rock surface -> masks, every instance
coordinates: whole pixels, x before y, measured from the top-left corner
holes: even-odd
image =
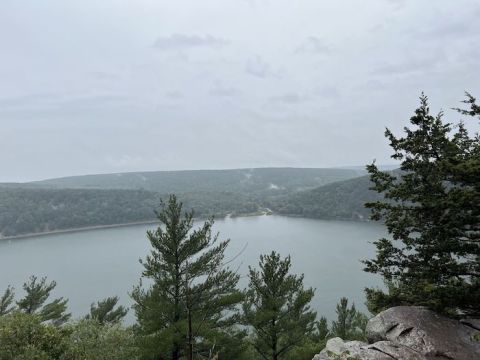
[[[345,342],[339,338],[334,338],[329,340],[324,350],[314,357],[314,360],[392,360],[396,359],[415,360],[480,360],[480,321],[476,319],[468,319],[457,321],[439,315],[423,307],[411,307],[401,306],[392,308],[380,313],[369,321],[367,327],[367,336],[369,343],[354,341]]]

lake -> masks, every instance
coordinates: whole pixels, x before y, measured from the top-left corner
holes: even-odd
[[[237,269],[242,276],[239,286],[244,287],[247,283],[248,266],[257,266],[260,255],[275,250],[284,255],[291,255],[293,272],[305,274],[304,284],[317,289],[311,306],[319,313],[333,319],[335,312],[335,306],[341,296],[354,300],[358,308],[365,310],[363,289],[367,286],[381,286],[380,278],[362,271],[361,259],[371,258],[375,251],[371,242],[385,235],[385,228],[379,224],[339,221],[328,221],[277,216],[259,216],[257,217],[229,218],[215,222],[215,230],[220,232],[220,239],[230,238],[231,242],[227,252],[227,259],[233,259],[231,267]],[[131,305],[128,294],[139,279],[142,269],[138,259],[149,253],[150,245],[145,235],[146,230],[154,228],[151,224],[39,236],[0,242],[0,295],[9,284],[14,286],[18,296],[23,294],[22,285],[30,275],[45,276],[58,283],[53,296],[63,296],[69,299],[69,309],[75,318],[88,313],[91,303],[108,296],[118,295],[122,304]],[[127,319],[130,323],[134,318],[131,310]]]

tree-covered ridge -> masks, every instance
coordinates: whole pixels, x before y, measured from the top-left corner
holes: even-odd
[[[125,223],[153,219],[153,209],[158,200],[159,196],[152,192],[132,190],[95,190],[73,189],[41,189],[19,188],[0,188],[0,234],[5,237],[22,234],[35,233],[92,226]]]
[[[275,205],[277,200],[287,195],[357,175],[359,170],[337,169],[314,169],[273,168],[263,169],[192,171],[136,173],[83,176],[49,180],[41,182],[20,184],[0,184],[0,237],[104,225],[120,224],[155,220],[154,209],[160,199],[166,199],[169,193],[176,193],[186,207],[194,210],[196,217],[256,214],[267,211],[271,207]]]
[[[270,208],[274,211],[280,214],[322,219],[341,220],[369,220],[370,211],[364,207],[364,203],[379,200],[381,195],[369,189],[372,184],[368,175],[356,178],[337,182],[325,185],[314,189],[302,191],[278,198],[270,204]]]
[[[127,189],[142,189],[161,193],[176,194],[188,192],[225,192],[260,194],[267,192],[279,193],[312,188],[337,181],[356,177],[366,173],[358,170],[326,168],[257,168],[253,169],[211,170],[161,171],[78,176],[67,177],[27,183],[30,186],[37,186],[63,188]]]

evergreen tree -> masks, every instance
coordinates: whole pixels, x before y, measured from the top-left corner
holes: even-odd
[[[326,340],[329,336],[330,335],[330,331],[328,327],[328,323],[326,318],[322,316],[318,322],[316,324],[316,332],[317,330],[316,337],[318,342]]]
[[[14,289],[10,286],[9,285],[0,299],[0,316],[5,315],[9,313],[15,309],[12,305],[14,301]]]
[[[126,315],[129,311],[123,306],[119,306],[115,309],[119,299],[116,295],[113,297],[109,297],[101,301],[99,301],[95,304],[91,303],[90,313],[84,318],[89,319],[95,319],[98,323],[102,325],[107,324],[112,324],[119,323]]]
[[[242,293],[235,289],[240,277],[224,266],[224,252],[230,240],[218,241],[218,235],[212,235],[213,220],[206,221],[200,228],[193,230],[193,213],[182,213],[182,204],[172,195],[157,215],[162,225],[154,231],[148,231],[147,235],[152,247],[151,252],[142,263],[144,267],[143,276],[154,283],[145,291],[140,283],[131,294],[135,302],[134,307],[138,322],[137,331],[145,359],[169,359],[176,360],[186,357],[191,360],[194,355],[211,356],[219,353],[221,358],[239,357],[242,333],[236,330],[237,314],[236,307],[242,299]]]
[[[400,172],[391,173],[382,172],[373,164],[367,167],[374,185],[372,189],[382,194],[385,199],[366,205],[372,209],[373,220],[384,220],[392,239],[383,238],[375,242],[377,253],[376,259],[365,261],[366,271],[382,275],[387,283],[389,290],[388,294],[376,289],[366,289],[370,310],[379,311],[390,306],[405,304],[424,305],[434,310],[455,316],[463,314],[480,315],[480,222],[480,144],[478,133],[471,138],[462,122],[456,128],[450,123],[445,123],[442,118],[443,114],[431,116],[427,99],[423,94],[420,99],[420,106],[410,120],[411,128],[406,128],[404,137],[397,138],[388,128],[385,133],[394,152],[392,159],[401,160]],[[463,111],[467,115],[478,116],[479,111],[474,98],[470,96],[467,101],[472,109]]]
[[[252,328],[254,337],[254,346],[257,352],[265,359],[277,360],[285,357],[285,355],[308,338],[314,330],[316,313],[310,310],[309,304],[315,294],[313,289],[303,289],[303,275],[299,276],[289,274],[291,263],[290,256],[282,260],[278,253],[273,252],[269,255],[260,256],[260,270],[249,268],[249,286],[243,307],[245,324]]]
[[[365,340],[365,330],[368,319],[365,315],[357,311],[354,304],[349,308],[348,305],[348,298],[342,297],[336,307],[337,320],[332,322],[331,331],[331,336],[339,337],[345,340]]]
[[[18,309],[23,312],[29,314],[37,314],[42,321],[49,321],[56,325],[60,325],[67,321],[70,318],[71,314],[66,312],[68,300],[61,297],[56,299],[49,303],[45,304],[49,297],[51,292],[56,286],[55,280],[47,284],[45,276],[39,280],[36,276],[31,276],[27,282],[23,285],[26,295],[17,302]]]

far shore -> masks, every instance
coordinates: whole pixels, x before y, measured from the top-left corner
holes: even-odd
[[[61,234],[79,232],[92,230],[113,228],[124,227],[138,225],[151,224],[158,223],[158,220],[152,220],[148,221],[144,221],[125,223],[105,225],[99,225],[82,227],[66,229],[56,230],[44,232],[32,233],[18,235],[5,237],[1,237],[0,241],[26,238],[44,236],[57,234]]]
[[[105,225],[101,225],[89,226],[74,228],[35,233],[31,233],[12,236],[4,237],[0,237],[0,242],[4,241],[52,235],[63,234],[104,229],[125,227],[139,225],[154,224],[158,224],[159,220],[147,220],[149,221],[144,221],[124,223]],[[293,218],[301,218],[315,220],[338,221],[371,222],[371,220],[362,218],[360,219],[324,219],[302,215],[284,214],[279,214],[274,212],[270,209],[266,209],[266,211],[262,211],[240,214],[228,214],[216,217],[214,219],[232,219],[239,218],[263,216],[276,215]],[[200,221],[208,219],[208,217],[199,217],[193,219],[196,221]]]
[[[71,233],[87,231],[92,230],[115,228],[132,226],[139,225],[154,224],[158,224],[160,220],[147,220],[149,221],[144,221],[124,223],[106,225],[102,225],[88,226],[75,228],[54,230],[50,231],[34,233],[30,233],[4,237],[0,237],[0,242],[4,241],[20,239],[35,237],[46,236],[50,235]],[[218,216],[219,219],[246,217],[269,215],[273,213],[265,211],[263,212],[259,212],[242,214],[238,215],[227,214],[226,216]],[[208,219],[205,217],[194,218],[195,221]]]

